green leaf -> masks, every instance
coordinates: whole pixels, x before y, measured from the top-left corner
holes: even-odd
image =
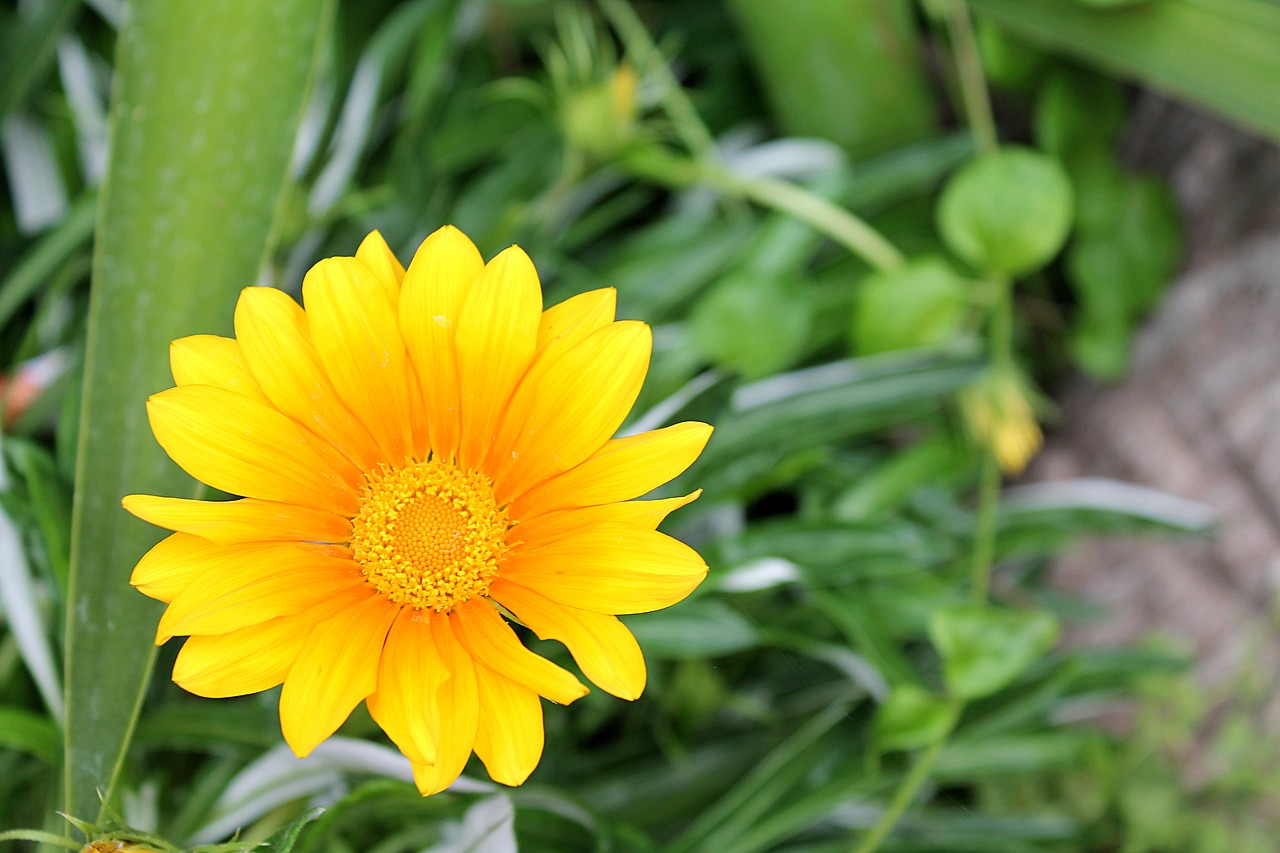
[[[757,646],[760,641],[760,632],[755,625],[720,601],[701,599],[683,603],[679,606],[656,612],[629,616],[624,620],[648,656],[677,660],[699,660],[726,655]]]
[[[291,853],[301,832],[305,826],[318,818],[324,811],[320,808],[313,808],[308,810],[288,825],[277,832],[266,840],[264,850],[268,853]]]
[[[786,136],[826,137],[861,157],[926,137],[936,124],[936,110],[910,2],[906,0],[807,0],[802,3],[782,4],[769,0],[732,0],[727,5],[745,35],[746,42],[777,121]]]
[[[1130,329],[1158,300],[1167,287],[1179,263],[1182,246],[1180,219],[1171,190],[1159,179],[1129,176],[1116,170],[1107,184],[1077,181],[1082,201],[1089,200],[1092,220],[1087,227],[1082,221],[1080,238],[1073,243],[1067,255],[1067,271],[1080,301],[1081,319],[1073,337],[1073,347],[1083,369],[1102,379],[1117,378],[1127,367]]]
[[[1010,89],[1024,90],[1032,88],[1048,63],[1046,55],[1008,34],[1005,30],[983,18],[976,22],[976,37],[984,71],[992,84]]]
[[[55,765],[60,757],[62,748],[60,732],[57,725],[48,717],[18,708],[0,707],[0,746],[25,752],[45,760],[51,765]]]
[[[929,637],[942,658],[945,679],[950,693],[955,697],[969,700],[991,695],[1010,683],[1053,646],[1060,634],[1057,619],[1046,611],[1013,611],[984,606],[966,606],[937,610],[929,623]]]
[[[86,195],[76,201],[63,219],[40,238],[12,269],[0,284],[0,327],[4,326],[24,303],[45,286],[89,243],[93,232],[96,199],[91,195]]]
[[[1109,149],[1117,139],[1127,116],[1124,94],[1119,83],[1103,75],[1076,69],[1056,72],[1040,90],[1035,107],[1034,122],[1035,139],[1039,148],[1064,160],[1075,151],[1085,147],[1100,145]]]
[[[969,458],[950,439],[932,438],[895,453],[880,465],[858,478],[856,482],[832,501],[829,512],[837,521],[856,522],[887,514],[906,503],[917,491],[926,485],[970,476]]]
[[[1029,149],[1010,147],[980,155],[954,175],[942,193],[937,212],[939,229],[950,250],[983,272],[1019,277],[1041,268],[1057,254],[1067,237],[1072,219],[1072,192],[1066,173],[1054,159]]]
[[[11,111],[21,105],[53,64],[59,39],[72,23],[80,7],[80,0],[53,0],[37,5],[19,7],[17,23],[7,21],[0,43],[0,118],[7,117]]]
[[[194,497],[198,487],[159,450],[146,423],[145,398],[170,384],[166,361],[169,341],[182,335],[229,330],[236,291],[254,282],[265,253],[312,72],[318,36],[330,10],[325,0],[261,3],[245,0],[195,5],[145,0],[130,5],[129,23],[120,35],[108,168],[100,202],[78,453],[67,635],[66,810],[74,814],[98,814],[99,792],[113,793],[155,655],[152,639],[159,606],[129,588],[128,578],[135,561],[159,538],[157,530],[128,518],[120,507],[120,497],[133,491]]]
[[[716,433],[696,468],[705,471],[752,461],[762,452],[775,461],[789,453],[866,432],[936,410],[947,396],[972,381],[979,368],[974,361],[928,355],[889,354],[826,364],[814,368],[781,374],[737,389],[732,400],[733,412],[718,419]],[[743,475],[733,472],[735,480]]]
[[[1091,375],[1101,379],[1115,379],[1123,375],[1128,366],[1129,347],[1132,327],[1126,289],[1124,248],[1107,236],[1094,238],[1085,237],[1073,244],[1067,256],[1067,271],[1080,301],[1081,315],[1072,337],[1072,350],[1081,368]]]
[[[1077,762],[1081,753],[1096,735],[1081,732],[1061,731],[1038,734],[1005,734],[1001,736],[971,740],[960,740],[947,744],[935,766],[934,775],[938,780],[971,782],[975,779],[1002,779],[1014,774],[1040,774],[1059,773]]]
[[[1151,0],[1076,0],[1077,3],[1083,6],[1101,9],[1109,9],[1133,6],[1149,2]]]
[[[1044,482],[1008,490],[1000,506],[998,550],[1002,554],[1036,555],[1052,553],[1076,536],[1154,533],[1177,534],[1204,534],[1211,530],[1216,520],[1214,508],[1202,503],[1137,485],[1101,478]]]
[[[812,324],[810,307],[805,294],[789,280],[740,274],[724,279],[696,304],[688,321],[698,347],[717,364],[741,372],[746,378],[761,378],[790,366],[801,354],[808,340]]]
[[[955,701],[931,693],[918,685],[904,683],[895,687],[877,711],[874,728],[877,745],[884,750],[908,750],[928,746],[946,737],[955,722]]]
[[[1124,9],[1091,8],[1078,0],[970,0],[975,12],[1040,46],[1065,53],[1124,77],[1130,77],[1218,112],[1244,126],[1280,140],[1280,99],[1275,98],[1275,81],[1280,79],[1280,5],[1264,0],[1156,0]]]
[[[53,833],[36,830],[20,829],[0,832],[0,841],[22,840],[36,842],[42,845],[58,847],[74,851],[82,849],[82,843]]]
[[[897,269],[871,274],[860,283],[856,292],[851,339],[854,350],[860,354],[871,354],[897,349],[928,346],[945,342],[961,328],[974,284],[958,275],[945,260],[933,256],[916,259]]]

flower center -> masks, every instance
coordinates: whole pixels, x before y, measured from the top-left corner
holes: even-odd
[[[368,582],[393,602],[444,613],[474,597],[484,595],[508,549],[505,539],[508,526],[506,511],[497,507],[489,479],[474,470],[464,471],[451,464],[434,460],[399,468],[385,468],[371,477],[363,495],[360,508],[353,520],[352,551]]]

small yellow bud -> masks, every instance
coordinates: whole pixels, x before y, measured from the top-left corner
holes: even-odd
[[[1015,475],[1021,473],[1043,444],[1043,435],[1037,422],[1032,404],[1032,392],[1026,381],[1015,369],[994,369],[961,393],[960,405],[969,430],[975,441],[991,450],[1005,473]]]
[[[561,104],[561,127],[570,144],[599,159],[607,159],[614,156],[634,139],[636,131],[638,75],[630,64],[616,66],[607,78],[584,86],[569,94]]]

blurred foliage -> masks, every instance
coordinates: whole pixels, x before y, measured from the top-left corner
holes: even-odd
[[[1204,697],[1184,674],[1188,657],[1164,647],[1058,648],[1060,626],[1097,615],[1042,583],[1049,559],[1082,534],[1201,534],[1209,524],[1201,506],[1121,484],[1092,481],[1033,485],[999,498],[1000,470],[1017,471],[1039,444],[1040,385],[1076,367],[1107,378],[1123,374],[1133,327],[1158,301],[1179,260],[1181,227],[1167,186],[1121,167],[1115,149],[1131,100],[1110,67],[1160,84],[1179,69],[1167,49],[1101,56],[1123,36],[1120,14],[1211,19],[1201,31],[1170,24],[1160,38],[1227,68],[1190,93],[1234,116],[1241,97],[1280,110],[1265,55],[1233,67],[1230,37],[1269,25],[1267,4],[1231,0],[1232,15],[1189,0],[1043,2],[1027,20],[1042,30],[1061,20],[1064,38],[1027,40],[1004,0],[974,0],[975,29],[963,1],[814,3],[779,20],[779,5],[740,1],[555,4],[541,0],[337,2],[278,205],[273,190],[242,216],[276,223],[258,282],[296,291],[314,259],[349,252],[375,227],[406,260],[426,232],[453,221],[490,254],[519,241],[537,262],[549,304],[592,287],[617,286],[621,315],[654,324],[654,362],[631,429],[696,417],[718,427],[703,459],[670,489],[706,489],[668,527],[706,555],[712,575],[693,599],[667,612],[628,617],[651,662],[647,693],[631,705],[597,693],[548,717],[547,755],[529,785],[509,792],[467,776],[453,791],[422,801],[370,718],[359,711],[330,744],[299,762],[279,744],[274,694],[207,702],[153,678],[106,817],[81,828],[89,839],[153,846],[267,842],[273,851],[463,851],[697,851],[1245,851],[1265,849],[1280,827],[1273,756],[1244,683],[1230,695]],[[65,646],[72,509],[97,188],[110,165],[106,144],[117,32],[131,20],[118,0],[0,4],[0,149],[8,179],[0,208],[0,359],[4,446],[0,468],[0,825],[42,827],[11,836],[51,849],[61,835]],[[1206,772],[1183,776],[1207,717],[1217,722]],[[190,272],[152,285],[177,300],[211,283]],[[228,205],[216,186],[177,178],[192,204]],[[869,61],[854,20],[894,35]],[[78,667],[69,686],[74,697],[114,677]],[[133,317],[114,317],[116,349],[128,351]],[[137,596],[123,586],[100,590],[105,606]],[[999,128],[985,105],[988,83],[1002,102]],[[1129,711],[1127,734],[1101,724]],[[250,67],[255,48],[222,59]],[[127,353],[160,366],[164,351]]]

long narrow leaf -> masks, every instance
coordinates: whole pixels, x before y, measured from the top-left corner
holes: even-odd
[[[1060,50],[1204,106],[1253,129],[1280,140],[1280,100],[1275,97],[1276,81],[1280,79],[1280,5],[1266,0],[1161,0],[1118,9],[1091,8],[1078,0],[972,0],[972,7],[1008,29],[1052,49]]]
[[[148,525],[128,519],[119,506],[121,496],[134,491],[193,496],[194,484],[166,458],[149,434],[144,398],[168,385],[167,342],[182,335],[227,329],[236,292],[254,281],[266,250],[311,74],[322,22],[328,20],[328,0],[227,0],[217,3],[176,3],[142,0],[132,4],[120,40],[108,167],[100,204],[78,460],[67,637],[66,797],[69,814],[91,817],[99,812],[99,789],[112,796],[155,655],[151,640],[158,609],[127,585],[132,564],[158,536]]]

